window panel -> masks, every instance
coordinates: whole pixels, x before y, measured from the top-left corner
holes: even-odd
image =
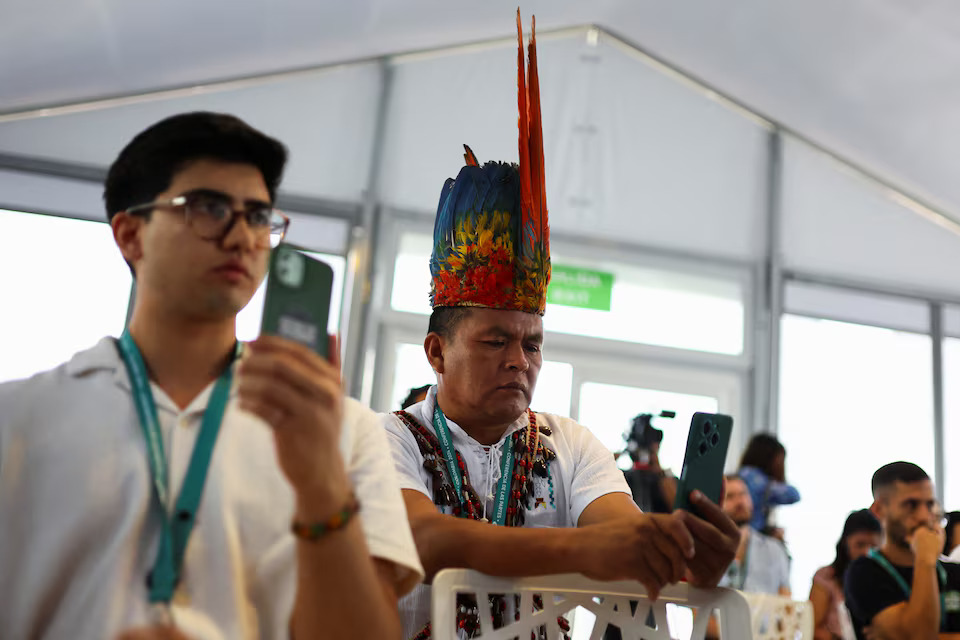
[[[924,335],[861,325],[786,315],[781,322],[780,437],[787,451],[787,480],[798,488],[803,499],[797,504],[778,508],[775,517],[784,530],[793,559],[791,579],[795,596],[807,596],[815,569],[832,562],[845,518],[850,511],[871,505],[870,481],[875,470],[886,463],[903,459],[918,464],[932,476],[934,471],[931,337]]]
[[[739,356],[743,352],[745,327],[743,285],[735,280],[643,267],[606,260],[588,261],[566,257],[553,248],[553,264],[593,269],[611,273],[614,277],[610,311],[603,311],[548,303],[544,321],[545,330],[555,332]],[[432,245],[431,237],[421,234],[403,234],[395,263],[391,305],[395,310],[421,314],[430,314],[429,296],[430,284],[429,261]]]
[[[29,376],[60,364],[77,352],[92,346],[105,335],[119,336],[123,329],[132,279],[106,223],[0,210],[0,285],[0,296],[5,313],[0,315],[0,382]]]

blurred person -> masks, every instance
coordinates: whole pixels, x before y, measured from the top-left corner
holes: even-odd
[[[740,529],[741,534],[735,557],[718,585],[748,592],[787,596],[791,595],[789,583],[789,557],[783,544],[780,540],[762,533],[752,526],[753,505],[751,496],[746,484],[738,474],[728,474],[726,478],[724,498],[721,506],[724,512]]]
[[[642,511],[652,513],[670,513],[673,509],[677,488],[677,479],[671,472],[662,468],[658,455],[663,437],[663,431],[651,425],[652,414],[637,415],[633,420],[627,436],[627,450],[632,462],[632,468],[623,472],[635,502]],[[676,414],[671,411],[663,411],[659,417],[673,418]]]
[[[768,433],[759,433],[752,437],[742,455],[738,473],[748,486],[753,504],[753,514],[750,525],[756,530],[783,540],[784,536],[783,531],[773,525],[772,510],[779,505],[793,504],[800,500],[800,495],[797,489],[786,482],[785,475],[785,464],[786,450],[776,437]]]
[[[882,525],[873,513],[867,508],[849,514],[845,522],[841,536],[837,543],[835,560],[831,564],[821,568],[815,573],[809,598],[814,609],[815,640],[854,640],[854,631],[844,601],[843,588],[845,575],[850,563],[865,555],[872,549],[880,546],[882,539]]]
[[[944,525],[945,541],[943,551],[943,555],[948,556],[950,560],[955,562],[960,561],[960,511],[953,511],[946,514],[944,520]]]
[[[342,395],[336,340],[329,338],[329,361],[297,343],[269,335],[243,346],[236,341],[236,315],[250,300],[265,276],[272,241],[283,236],[290,221],[272,206],[287,157],[283,145],[230,115],[201,112],[172,116],[142,131],[122,150],[107,174],[104,198],[114,239],[137,283],[133,314],[119,341],[108,337],[51,371],[0,386],[0,633],[5,639],[64,638],[107,640],[114,638],[248,638],[399,637],[397,599],[423,576],[378,416]]]
[[[518,54],[520,165],[492,162],[481,165],[468,147],[458,177],[445,182],[439,201],[431,260],[431,316],[423,350],[438,378],[424,401],[384,418],[417,546],[428,580],[401,603],[405,633],[421,640],[431,635],[429,581],[443,568],[471,568],[495,576],[525,576],[577,572],[602,580],[633,579],[643,583],[653,599],[664,586],[686,577],[696,586],[714,587],[732,558],[738,530],[718,507],[697,491],[690,496],[703,518],[681,510],[670,515],[640,513],[610,451],[587,429],[568,418],[531,411],[530,404],[543,360],[543,322],[550,265],[535,39],[531,35],[528,77],[524,72],[522,43]],[[480,623],[475,599],[464,595],[459,602],[460,637],[471,637]],[[511,601],[494,595],[494,628],[509,622]]]
[[[408,394],[402,402],[401,405],[401,409],[405,410],[411,406],[424,400],[431,385],[427,384],[419,387],[414,387],[409,390]]]
[[[934,515],[936,503],[933,484],[927,474],[915,464],[899,461],[882,466],[873,474],[871,485],[874,500],[871,509],[883,525],[884,537],[882,547],[850,563],[845,579],[845,598],[858,638],[877,638],[900,640],[960,639],[960,565],[938,561],[944,542],[944,532]]]

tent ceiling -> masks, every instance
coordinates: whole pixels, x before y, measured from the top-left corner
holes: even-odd
[[[730,2],[711,0],[541,0],[522,3],[525,18],[536,12],[542,29],[595,23],[687,71],[752,108],[877,173],[960,218],[960,181],[952,178],[954,150],[960,146],[960,79],[955,61],[960,57],[960,4],[947,0],[741,0]],[[175,0],[159,3],[119,0],[6,0],[0,13],[0,113],[261,73],[475,41],[511,35],[514,3],[422,0],[251,0],[246,2]]]

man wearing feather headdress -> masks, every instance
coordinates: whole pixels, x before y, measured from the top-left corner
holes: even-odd
[[[698,494],[691,498],[704,518],[680,511],[665,516],[640,513],[611,454],[589,430],[569,419],[528,409],[542,362],[543,322],[550,265],[542,135],[534,32],[529,45],[529,74],[525,76],[521,26],[518,10],[519,165],[495,162],[480,164],[467,146],[464,166],[455,180],[447,179],[440,196],[431,262],[433,312],[423,348],[439,380],[422,402],[384,418],[415,539],[429,581],[440,568],[463,567],[502,577],[577,572],[599,579],[636,579],[643,583],[654,598],[663,586],[685,578],[699,586],[715,586],[735,554],[739,534],[736,527],[713,502]],[[424,583],[401,602],[405,636],[429,637],[430,588]],[[476,631],[475,603],[462,602],[460,626],[466,636]],[[502,625],[508,605],[504,602],[492,609]]]

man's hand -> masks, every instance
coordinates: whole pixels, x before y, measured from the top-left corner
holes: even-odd
[[[157,625],[146,627],[139,627],[127,630],[118,636],[116,640],[189,640],[189,638],[182,633],[176,628],[172,626],[162,625],[164,626]]]
[[[932,528],[924,526],[920,526],[907,538],[915,555],[915,562],[924,564],[927,566],[935,566],[938,559],[943,548],[945,536],[944,531],[939,527]]]
[[[240,362],[238,391],[240,407],[259,416],[273,428],[279,465],[297,494],[299,515],[315,519],[327,517],[341,507],[349,494],[350,487],[344,464],[339,454],[339,442],[342,418],[342,395],[338,350],[335,338],[330,337],[328,351],[332,355],[330,361],[325,360],[303,345],[276,336],[261,336],[248,345],[250,353]]]
[[[674,512],[681,515],[683,522],[695,540],[696,553],[687,564],[688,570],[687,579],[690,584],[697,587],[711,588],[716,586],[734,559],[741,537],[740,529],[722,510],[699,491],[693,491],[690,495],[691,504],[695,506],[702,517],[683,511]]]
[[[680,515],[644,514],[639,512],[634,515],[599,524],[585,526],[579,530],[587,538],[581,547],[583,554],[581,572],[593,579],[602,580],[632,579],[641,582],[645,587],[651,600],[655,600],[664,586],[681,580],[694,550],[694,539]]]

